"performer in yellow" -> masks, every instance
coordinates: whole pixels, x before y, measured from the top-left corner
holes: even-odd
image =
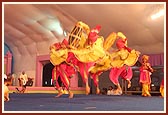
[[[122,74],[122,77],[128,81],[128,87],[132,86],[131,85],[131,81],[130,80],[132,77],[132,70],[130,68],[129,71],[128,71],[124,68],[127,68],[125,67],[132,68],[128,66],[132,66],[137,62],[139,56],[139,52],[134,50],[131,50],[127,45],[127,39],[124,34],[120,32],[116,33],[114,33],[114,32],[110,34],[104,43],[104,49],[108,50],[113,44],[117,38],[116,45],[118,49],[110,54],[107,50],[106,53],[106,55],[102,60],[98,62],[91,68],[90,67],[90,72],[93,74],[102,72],[111,69],[111,71],[109,77],[110,79],[117,87],[118,92],[122,92],[120,85],[118,81],[118,78],[120,74],[124,72],[126,74]]]
[[[111,56],[113,60],[111,63],[112,66],[115,67],[121,67],[125,65],[132,66],[136,63],[139,57],[140,52],[135,50],[136,49],[130,49],[127,45],[127,39],[125,35],[123,33],[119,32],[117,34],[118,39],[117,37],[116,45],[118,50],[114,52],[111,53]]]
[[[164,80],[163,78],[160,85],[160,89],[161,97],[164,97]]]
[[[66,61],[68,54],[68,49],[64,47],[61,46],[64,46],[60,44],[62,43],[56,43],[50,46],[50,62],[54,65],[58,65],[65,61]]]
[[[74,28],[70,35],[69,39],[70,43],[69,41],[70,48],[69,52],[73,53],[75,57],[78,61],[78,63],[74,65],[80,66],[78,67],[79,71],[86,86],[86,94],[87,96],[90,92],[90,89],[88,81],[88,75],[89,71],[88,71],[91,66],[93,66],[93,63],[100,60],[106,55],[103,46],[104,39],[103,37],[98,35],[98,34],[100,31],[101,26],[98,25],[90,31],[87,30],[89,30],[89,26],[86,26],[86,24],[80,21],[75,27],[76,28],[81,28],[83,29],[78,29],[80,31],[77,31],[73,32],[74,30],[78,30]],[[84,34],[84,30],[88,32],[86,32]],[[72,41],[72,37],[73,35],[73,39]],[[83,44],[85,45],[80,45]],[[87,36],[84,36],[85,35]],[[75,47],[72,47],[73,46]]]
[[[74,75],[76,74],[75,68],[70,65],[67,63],[66,62],[68,55],[68,47],[67,49],[68,42],[65,38],[61,43],[56,43],[50,47],[50,62],[55,66],[52,71],[52,78],[55,89],[59,90],[58,91],[58,95],[55,97],[59,97],[65,93],[61,91],[63,91],[61,86],[60,88],[58,81],[58,77],[60,77],[62,82],[63,82],[63,83],[69,94],[69,98],[73,98],[73,93],[70,89],[70,78]]]
[[[102,59],[97,62],[96,62],[95,66],[90,69],[90,70],[92,73],[96,73],[98,71],[105,71],[112,68],[116,67],[119,68],[125,65],[129,66],[133,66],[137,61],[139,57],[140,52],[133,49],[133,50],[128,47],[127,44],[127,39],[124,34],[120,32],[116,33],[114,33],[114,32],[110,34],[104,43],[104,49],[106,49],[105,54],[106,54]],[[111,53],[109,53],[108,49],[112,46],[115,40],[117,40],[116,42],[117,50]]]
[[[140,81],[139,81],[142,85],[142,96],[146,96],[144,97],[148,96],[151,96],[150,91],[151,78],[150,75],[152,74],[153,70],[153,69],[148,61],[149,60],[149,56],[145,55],[143,55],[142,58],[142,64],[140,68]]]
[[[85,37],[80,37],[81,35],[79,34],[77,34],[77,36],[73,41],[79,41],[76,39],[80,39],[80,41],[84,41],[80,44],[85,44],[80,47],[74,47],[69,51],[72,52],[73,52],[76,58],[80,61],[86,63],[90,62],[94,62],[98,61],[103,58],[106,54],[104,49],[103,46],[104,39],[103,37],[98,35],[99,32],[101,27],[99,25],[97,26],[95,27],[97,28],[93,28],[89,33],[85,33],[88,35]],[[72,36],[76,36],[76,33],[70,33],[75,35]],[[79,43],[76,42],[77,45],[74,46],[79,46]],[[70,41],[72,35],[71,35],[69,39]],[[79,38],[78,35],[79,35],[80,35]],[[72,46],[72,44],[69,45]],[[85,25],[87,24],[82,24]],[[82,32],[81,34],[83,35]],[[83,40],[84,39],[86,40]]]

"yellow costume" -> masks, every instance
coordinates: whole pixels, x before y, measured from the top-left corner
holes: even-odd
[[[62,48],[58,50],[54,47],[56,46],[51,46],[50,49],[50,61],[54,66],[57,65],[61,64],[63,62],[67,59],[68,53],[68,49],[66,48]]]
[[[125,65],[132,66],[137,62],[138,58],[140,53],[139,52],[134,50],[134,49],[129,51],[127,46],[127,41],[125,36],[120,32],[117,33],[117,34],[113,32],[113,33],[110,34],[107,38],[104,43],[104,49],[108,50],[113,44],[117,37],[119,37],[121,40],[117,43],[120,43],[119,45],[120,45],[118,49],[119,50],[111,53],[111,54],[107,51],[105,52],[106,54],[102,59],[98,61],[94,67],[90,68],[90,72],[92,73],[96,73],[98,71],[105,71],[111,68],[115,67],[119,68]],[[123,39],[126,40],[123,42],[123,41],[122,39]],[[122,41],[123,43],[122,42],[121,44]]]
[[[161,97],[164,97],[164,80],[163,78],[160,85],[160,89]]]
[[[150,76],[153,71],[153,67],[152,69],[149,62],[148,64],[149,56],[145,55],[143,55],[142,58],[142,64],[140,68],[140,79],[139,80],[141,81],[139,81],[142,85],[142,96],[146,96],[144,97],[148,96],[152,96],[150,95],[150,91],[151,77]]]
[[[80,61],[86,63],[91,62],[95,62],[101,59],[106,55],[105,51],[103,47],[103,41],[104,41],[103,37],[98,37],[96,41],[91,45],[84,47],[86,48],[76,49],[71,49],[70,52],[73,52],[76,58]]]

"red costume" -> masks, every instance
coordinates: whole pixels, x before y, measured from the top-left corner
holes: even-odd
[[[150,77],[153,71],[153,70],[150,65],[150,63],[148,63],[149,57],[150,56],[144,55],[142,57],[142,64],[140,68],[140,81],[139,81],[142,85],[142,96],[146,96],[144,97],[148,96],[152,96],[150,94],[150,87],[151,81],[151,77]]]
[[[128,66],[124,65],[126,66],[124,66],[120,68],[112,68],[110,71],[109,77],[112,82],[116,85],[120,84],[119,83],[118,79],[120,78],[118,77],[121,77],[126,80],[131,80],[132,78],[133,73],[132,72],[132,68]]]
[[[73,98],[73,93],[69,91],[71,90],[69,88],[70,84],[70,80],[71,76],[76,74],[75,68],[72,66],[67,64],[66,61],[68,55],[67,52],[67,45],[68,43],[66,39],[65,39],[61,42],[63,43],[57,43],[52,46],[50,50],[51,50],[50,59],[50,60],[55,66],[52,71],[52,77],[53,83],[55,87],[58,91],[58,93],[57,97],[61,96],[62,94],[61,89],[58,82],[58,78],[60,75],[61,80],[66,88],[69,92],[70,95],[69,98]]]

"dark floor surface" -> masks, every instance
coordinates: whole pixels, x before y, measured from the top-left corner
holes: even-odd
[[[70,99],[69,100],[68,95],[63,95],[59,98],[55,98],[56,94],[48,94],[44,93],[44,94],[29,93],[23,94],[14,93],[10,94],[10,101],[8,102],[4,102],[4,112],[22,112],[29,111],[33,112],[34,111],[38,112],[45,111],[53,112],[66,111],[78,111],[76,112],[85,111],[106,111],[110,112],[129,111],[133,112],[140,111],[147,111],[152,112],[157,111],[161,112],[161,113],[165,111],[164,108],[164,98],[160,98],[159,96],[145,97],[140,96],[142,95],[124,95],[118,96],[112,95],[114,96],[101,95],[97,95],[91,94],[93,95],[76,94],[75,93],[74,98]]]

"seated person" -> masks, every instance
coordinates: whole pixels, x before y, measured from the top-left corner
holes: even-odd
[[[26,89],[28,79],[27,74],[23,71],[20,76],[19,79],[21,82],[21,84],[19,84],[23,87],[22,88],[20,91],[17,87],[16,90],[20,93],[24,93]]]
[[[5,102],[10,100],[9,97],[9,92],[7,80],[7,76],[5,74],[4,77],[4,100]]]
[[[106,95],[107,93],[107,88],[103,88],[101,92],[102,95]]]
[[[114,90],[112,86],[109,86],[109,88],[107,92],[107,95],[114,95]]]
[[[115,89],[111,86],[109,86],[109,88],[107,92],[107,95],[121,95],[121,93],[116,89]]]

